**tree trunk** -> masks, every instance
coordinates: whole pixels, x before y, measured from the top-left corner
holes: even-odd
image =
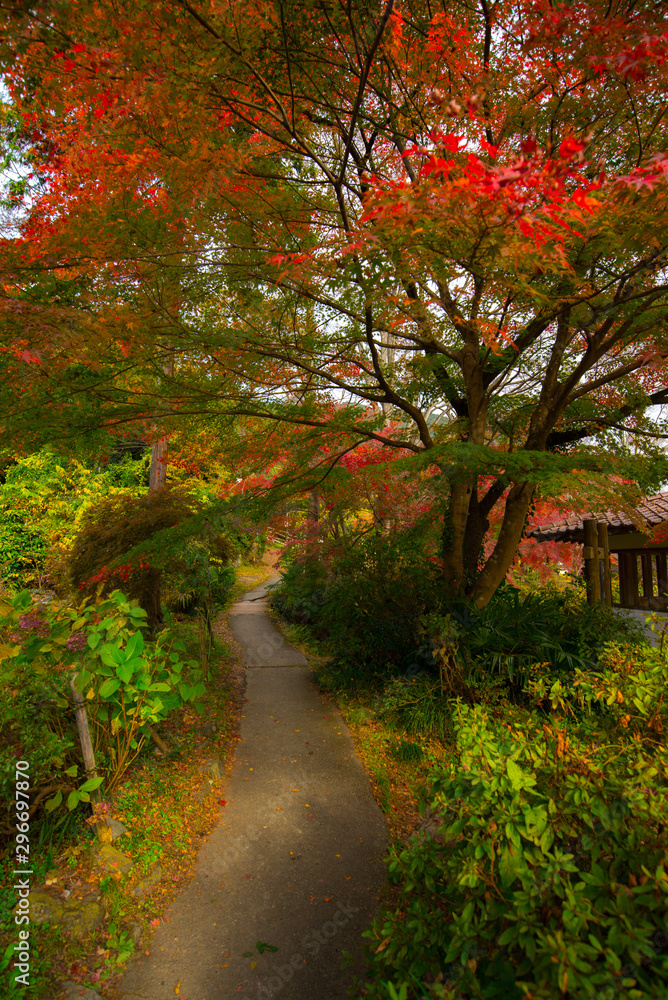
[[[149,478],[149,493],[166,485],[166,481],[168,454],[168,438],[164,437],[154,443],[152,447],[151,464]]]
[[[506,502],[505,513],[496,545],[485,565],[468,592],[468,596],[472,599],[478,608],[484,607],[489,601],[503,581],[516,555],[536,487],[529,483],[522,483],[512,486]]]
[[[140,601],[141,605],[147,613],[147,621],[152,633],[162,627],[163,621],[161,606],[161,570],[156,570],[147,575],[147,584]],[[162,437],[155,442],[152,447],[151,464],[149,476],[149,504],[151,493],[166,486],[168,455],[168,437]],[[165,375],[169,377],[173,376],[174,368],[174,361],[172,356],[164,365]]]
[[[471,497],[473,492],[471,483],[453,483],[451,490],[449,507],[444,522],[442,538],[442,555],[444,567],[444,575],[447,589],[454,595],[460,594],[463,590],[465,582],[464,555],[465,549],[465,541]]]
[[[310,523],[314,524],[318,522],[320,517],[320,504],[319,495],[316,488],[309,493],[308,511],[307,518]]]
[[[161,571],[156,569],[146,573],[145,585],[142,591],[139,603],[147,614],[147,624],[152,633],[160,629],[164,623],[161,610]]]
[[[480,568],[484,540],[489,528],[489,521],[479,500],[477,487],[473,487],[464,537],[463,554],[464,572],[466,583],[469,587],[474,581]]]

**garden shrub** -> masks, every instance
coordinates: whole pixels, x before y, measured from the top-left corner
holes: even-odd
[[[652,757],[637,743],[610,759],[606,750],[584,742],[575,730],[545,725],[528,713],[499,713],[496,719],[485,709],[457,703],[454,718],[458,748],[451,763],[434,772],[424,806],[442,825],[435,839],[420,834],[391,852],[390,876],[395,888],[394,898],[368,930],[370,971],[363,994],[372,1000],[407,998],[530,1000],[585,1000],[642,1000],[668,996],[668,877],[666,873],[664,831],[668,822],[668,757],[664,749]]]
[[[51,587],[57,584],[60,550],[71,542],[78,529],[79,522],[85,508],[106,495],[123,490],[136,493],[138,488],[143,492],[140,464],[129,459],[106,469],[56,455],[46,448],[14,461],[7,466],[0,487],[0,577],[15,588],[41,586],[44,581]]]
[[[326,638],[334,663],[342,669],[360,677],[388,676],[402,670],[423,642],[421,635],[421,618],[432,606],[439,589],[437,578],[438,568],[427,559],[419,539],[408,536],[369,533],[353,547],[332,546],[334,554],[316,552],[294,560],[284,574],[282,585],[273,592],[272,602],[279,612],[291,621],[312,625],[319,636]]]
[[[63,803],[71,810],[80,802],[90,802],[90,794],[104,779],[106,792],[111,792],[149,737],[152,728],[174,710],[190,702],[201,712],[200,699],[205,692],[200,665],[195,661],[182,662],[183,647],[164,630],[155,643],[147,641],[141,631],[146,627],[146,613],[117,590],[106,599],[70,608],[53,604],[36,610],[27,590],[0,602],[0,679],[11,698],[2,706],[3,740],[0,749],[0,790],[7,793],[3,799],[9,809],[15,753],[31,763],[31,810],[57,808]],[[84,694],[100,778],[83,780],[79,739],[73,719],[70,680],[76,673],[76,687]],[[7,817],[0,817],[0,835],[12,829]]]
[[[412,677],[403,676],[391,678],[372,702],[374,711],[378,717],[409,734],[423,735],[448,736],[451,730],[450,718],[451,714],[450,699],[439,691],[439,683],[425,674]]]
[[[218,534],[209,539],[211,531],[196,523],[192,534],[188,534],[187,525],[203,507],[202,502],[193,497],[188,487],[165,487],[138,497],[128,493],[118,493],[89,507],[83,517],[81,529],[67,555],[65,565],[73,589],[89,596],[99,588],[104,595],[121,585],[131,598],[138,600],[147,614],[150,627],[154,628],[162,623],[162,598],[165,587],[170,588],[174,600],[182,606],[199,602],[209,606],[217,600],[222,602],[234,583],[232,572],[225,567],[234,550],[232,544]],[[160,539],[141,556],[131,557],[132,550],[143,543],[150,543],[157,535]],[[170,537],[169,531],[178,527],[184,530]]]
[[[484,609],[477,610],[462,602],[451,602],[447,606],[459,626],[459,649],[467,665],[466,671],[469,681],[475,682],[484,676],[501,675],[521,687],[528,668],[537,662],[548,662],[562,676],[572,675],[575,670],[594,667],[600,658],[604,645],[609,642],[636,644],[643,642],[643,633],[638,623],[625,619],[603,604],[589,605],[584,594],[575,588],[560,589],[547,585],[539,591],[524,593],[508,585],[503,585]]]
[[[80,758],[77,730],[73,715],[62,710],[59,703],[63,696],[64,680],[56,679],[52,675],[38,674],[26,663],[15,669],[10,682],[3,685],[4,695],[0,702],[0,801],[5,804],[0,819],[0,841],[12,836],[16,829],[9,810],[14,786],[16,760],[25,760],[30,762],[31,804],[38,806],[55,793],[60,782],[58,775]]]
[[[614,727],[634,738],[664,743],[668,727],[668,646],[654,647],[647,644],[634,648],[608,644],[601,655],[598,671],[578,672],[574,679],[571,694],[571,701],[589,709],[594,705],[599,707],[599,715],[605,715]]]
[[[432,561],[419,536],[370,534],[351,547],[324,543],[292,560],[272,598],[273,606],[288,620],[310,626],[332,656],[330,665],[321,673],[323,682],[333,690],[364,684],[381,685],[394,676],[426,674],[438,678],[443,693],[471,696],[493,676],[502,678],[515,697],[519,697],[535,663],[548,663],[565,684],[579,670],[596,669],[604,643],[639,644],[644,637],[640,626],[603,605],[589,606],[583,593],[575,588],[560,589],[549,585],[534,593],[524,593],[504,583],[484,609],[477,609],[466,601],[450,599],[437,562]]]
[[[17,586],[33,585],[40,586],[44,572],[44,566],[48,550],[48,540],[44,532],[38,527],[30,524],[28,519],[23,512],[4,505],[0,511],[0,572],[6,584]]]

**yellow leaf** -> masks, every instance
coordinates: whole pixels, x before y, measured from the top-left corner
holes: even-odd
[[[181,986],[180,981],[180,979],[177,983],[175,988],[174,989],[174,993],[176,994],[180,993]]]

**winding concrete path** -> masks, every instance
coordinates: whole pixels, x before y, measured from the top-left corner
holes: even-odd
[[[220,822],[201,849],[193,882],[174,902],[152,941],[150,957],[143,956],[130,968],[119,987],[123,1000],[250,1000],[277,996],[281,1000],[344,1000],[355,971],[362,969],[359,953],[362,932],[374,912],[387,875],[382,860],[386,845],[386,827],[347,731],[335,707],[315,689],[305,657],[287,643],[264,615],[266,585],[249,593],[231,609],[230,627],[244,652],[247,686],[237,758],[225,787],[226,806],[221,809]],[[340,971],[343,951],[357,955],[353,967]]]

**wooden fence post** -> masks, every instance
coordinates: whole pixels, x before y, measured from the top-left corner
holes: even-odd
[[[86,773],[86,780],[97,776],[94,753],[87,716],[85,701],[82,695],[75,687],[75,680],[78,675],[74,674],[70,680],[70,687],[75,707],[75,713]],[[96,800],[100,800],[100,793],[98,789],[92,793]]]
[[[588,603],[595,604],[601,600],[601,586],[599,564],[598,525],[594,519],[585,519],[583,523],[584,533],[584,546],[583,550],[584,564],[584,574],[586,583]]]
[[[600,560],[600,575],[601,599],[607,606],[612,607],[612,587],[608,525],[604,522],[598,522],[598,543]]]

